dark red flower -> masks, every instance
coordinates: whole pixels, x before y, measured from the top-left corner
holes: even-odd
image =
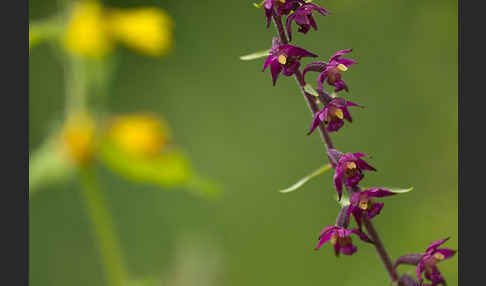
[[[270,54],[265,61],[262,72],[270,65],[270,69],[272,77],[273,84],[274,86],[279,75],[283,69],[283,75],[290,76],[296,72],[300,66],[300,59],[303,57],[316,57],[318,56],[302,48],[292,45],[288,44],[280,45],[278,38],[274,38],[272,44],[272,49],[270,50]]]

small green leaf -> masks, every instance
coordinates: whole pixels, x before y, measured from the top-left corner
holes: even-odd
[[[259,3],[253,3],[253,6],[256,8],[262,8],[265,2],[265,0],[263,0]]]
[[[223,188],[217,183],[207,178],[199,176],[200,175],[193,174],[189,179],[185,186],[188,191],[193,193],[196,195],[202,196],[208,199],[219,198],[223,192]]]
[[[413,187],[411,187],[407,189],[391,188],[388,189],[388,190],[394,193],[400,194],[401,193],[406,193],[411,191],[415,188]]]
[[[122,177],[135,182],[156,185],[162,187],[182,187],[184,190],[206,198],[216,198],[220,196],[223,191],[220,185],[207,178],[199,176],[192,168],[189,160],[180,149],[173,147],[160,155],[149,157],[140,157],[134,156],[122,150],[108,140],[104,140],[100,148],[100,156],[102,160],[109,168]]]
[[[240,56],[240,59],[245,61],[252,60],[264,57],[269,55],[270,49],[266,49],[268,50],[264,50],[260,51],[250,54],[242,56]]]
[[[331,169],[331,165],[330,164],[326,164],[312,173],[303,178],[293,185],[285,189],[281,190],[279,190],[279,192],[284,193],[288,193],[296,190],[303,186],[305,184],[312,179],[322,174]]]
[[[54,137],[46,140],[41,147],[33,152],[29,157],[29,197],[38,190],[48,185],[66,182],[74,176],[74,167],[63,153],[59,142]]]
[[[316,97],[320,96],[319,95],[315,89],[309,84],[306,84],[304,87],[304,91]]]
[[[338,197],[336,193],[336,199],[337,201],[341,206],[342,207],[349,205],[350,203],[349,197],[347,195],[343,193],[340,201]]]
[[[149,183],[164,186],[175,186],[182,185],[188,182],[191,174],[191,170],[189,162],[185,155],[179,150],[174,148],[158,156],[147,158],[137,157],[123,151],[115,145],[105,141],[101,146],[100,151],[101,158],[110,168],[123,177],[130,180],[141,183]]]

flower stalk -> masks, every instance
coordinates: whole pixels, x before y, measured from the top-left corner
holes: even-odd
[[[378,234],[371,221],[364,217],[363,221],[368,232],[378,253],[380,258],[385,266],[392,281],[395,282],[398,280],[398,276],[396,272],[393,268],[393,263],[384,246]],[[319,110],[315,99],[304,90],[305,82],[300,71],[296,71],[294,75],[297,82],[305,98],[309,108],[314,116]],[[272,16],[281,42],[287,44],[288,42],[284,29],[281,17],[275,14],[273,10]],[[324,125],[320,124],[318,127],[323,141],[325,144],[327,151],[334,148],[332,140]],[[339,220],[339,214],[338,219]]]
[[[393,267],[393,264],[391,259],[387,252],[385,247],[374,226],[370,220],[365,215],[363,218],[363,222],[368,233],[371,238],[374,242],[375,248],[390,277],[393,283],[398,280],[398,275]]]
[[[352,119],[347,107],[353,106],[364,107],[341,97],[336,97],[336,93],[349,90],[347,85],[342,78],[342,73],[347,71],[349,67],[357,63],[354,59],[341,58],[353,49],[338,50],[327,62],[313,62],[304,67],[302,73],[299,68],[301,57],[316,57],[316,55],[302,48],[289,44],[291,33],[291,26],[293,21],[300,27],[298,31],[304,34],[310,31],[311,27],[317,30],[317,25],[311,12],[317,11],[324,16],[330,12],[315,4],[311,4],[304,0],[264,0],[265,14],[268,27],[272,19],[279,37],[273,40],[272,48],[265,62],[263,72],[269,65],[274,86],[281,72],[285,76],[293,75],[313,116],[309,135],[314,129],[318,129],[326,148],[327,154],[331,167],[335,169],[333,181],[340,201],[342,196],[343,184],[350,198],[348,203],[341,203],[341,209],[337,216],[335,225],[326,226],[320,235],[316,250],[329,241],[334,247],[336,257],[340,254],[351,255],[357,251],[357,247],[352,243],[351,233],[357,236],[363,241],[374,245],[379,257],[386,269],[393,285],[422,285],[423,279],[421,275],[425,272],[425,278],[433,282],[430,286],[441,284],[445,285],[445,281],[436,265],[440,261],[453,256],[455,251],[448,249],[436,249],[440,244],[444,243],[447,239],[434,242],[427,248],[427,252],[418,258],[416,254],[402,256],[394,264],[371,220],[381,212],[384,203],[373,200],[409,191],[413,188],[396,190],[377,187],[361,190],[359,183],[364,177],[363,171],[376,171],[376,169],[360,157],[367,158],[371,157],[362,153],[341,152],[335,148],[329,133],[338,131],[345,123],[343,119],[351,123]],[[411,276],[406,274],[399,276],[395,268],[400,264],[410,264],[417,265],[416,274],[419,283]],[[321,73],[317,79],[318,88],[314,91],[305,81],[304,75],[310,71]],[[348,229],[349,218],[352,213],[358,226],[356,229]],[[334,88],[332,97],[324,90],[324,83]],[[288,15],[286,24],[287,34],[282,21],[282,15]],[[366,233],[361,230],[364,223]],[[318,107],[322,104],[323,108]]]

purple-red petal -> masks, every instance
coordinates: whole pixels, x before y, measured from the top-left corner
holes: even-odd
[[[352,118],[350,114],[348,108],[347,110],[346,106],[342,107],[341,109],[343,113],[343,118],[347,120],[349,121],[347,122],[352,122]]]
[[[370,165],[365,161],[361,159],[358,159],[356,162],[356,163],[360,169],[365,170],[369,170],[376,171],[376,169]]]
[[[337,119],[333,120],[328,123],[327,130],[329,132],[333,132],[337,131],[344,125],[344,121],[340,119]]]
[[[267,57],[264,63],[264,65],[262,71],[262,72],[266,70],[266,69],[271,63],[274,59],[275,57],[271,55]]]
[[[336,60],[343,55],[351,52],[353,50],[351,49],[343,49],[345,50],[340,50],[335,53],[331,58],[331,60]]]
[[[323,115],[324,110],[318,111],[320,112],[315,113],[312,120],[310,129],[307,134],[309,135],[310,134],[316,129],[323,120],[321,118],[322,113]]]
[[[357,172],[352,176],[347,178],[345,182],[345,185],[349,187],[351,187],[355,186],[361,181],[364,176],[362,173]]]
[[[302,48],[288,44],[285,45],[280,46],[280,48],[286,52],[289,57],[297,56],[304,57],[318,57],[317,55],[310,52]]]
[[[292,39],[291,22],[295,19],[295,15],[296,15],[294,12],[293,14],[288,16],[286,22],[286,26],[287,32],[289,39],[290,42]]]
[[[341,200],[342,194],[342,179],[343,173],[342,168],[338,165],[335,170],[335,173],[333,178],[333,182],[338,194],[338,200]]]
[[[293,62],[283,66],[283,75],[288,76],[290,76],[296,72],[300,66],[300,62],[299,61],[295,61]]]
[[[357,247],[351,243],[350,243],[346,245],[341,245],[340,249],[339,250],[342,254],[346,255],[350,255],[354,254],[357,250]]]
[[[448,240],[450,239],[450,237],[446,237],[448,238],[441,239],[433,242],[427,247],[426,252],[428,252],[432,250],[433,251],[437,249],[437,248]]]
[[[373,197],[380,198],[393,195],[397,194],[386,189],[380,188],[373,188],[369,189],[362,192],[367,195],[369,197]]]
[[[282,65],[276,60],[275,60],[271,62],[270,67],[272,78],[273,85],[275,86],[277,79],[282,70]]]
[[[382,208],[383,208],[384,204],[385,203],[379,202],[378,203],[374,203],[368,211],[368,219],[371,219],[380,213]]]
[[[425,255],[421,253],[418,253],[414,254],[410,254],[404,255],[398,258],[395,262],[393,266],[394,269],[396,269],[400,264],[415,265],[419,264],[424,256]]]
[[[345,65],[347,67],[348,67],[357,63],[357,61],[350,59],[345,58],[342,58],[335,60],[337,63]]]
[[[311,6],[312,9],[317,11],[324,16],[330,13],[329,11],[318,5],[314,3],[305,3],[307,4],[303,4],[306,5]]]
[[[327,70],[327,68],[328,70],[327,65],[325,69],[318,77],[317,80],[318,84],[318,88],[321,89],[323,89],[323,83],[326,79],[328,74]]]
[[[423,264],[425,264],[422,259],[422,261],[417,265],[416,270],[416,276],[420,283],[422,280],[423,282],[422,273],[424,270],[425,265]]]
[[[349,90],[349,89],[345,82],[340,78],[340,74],[336,74],[336,80],[330,85],[333,85],[335,88],[335,92],[340,92],[338,91],[344,90],[348,92]]]
[[[346,106],[350,107],[351,106],[355,106],[359,107],[364,108],[364,106],[357,104],[353,102],[347,100],[346,102]]]
[[[373,241],[366,235],[367,234],[358,229],[353,229],[351,230],[350,231],[350,232],[358,236],[362,241],[370,243],[373,243]]]

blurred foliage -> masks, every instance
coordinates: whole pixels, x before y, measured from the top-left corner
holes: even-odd
[[[161,115],[171,128],[171,135],[184,150],[194,166],[228,187],[221,201],[209,203],[184,192],[160,192],[159,187],[149,184],[137,184],[101,167],[95,169],[105,187],[104,192],[131,273],[136,277],[167,277],[165,270],[172,267],[180,241],[180,234],[190,230],[192,240],[184,242],[187,247],[199,240],[199,233],[206,233],[220,248],[225,258],[225,265],[210,285],[302,285],[322,283],[345,285],[383,285],[387,283],[386,273],[373,248],[359,242],[357,256],[336,258],[324,248],[316,252],[312,250],[323,227],[333,222],[339,209],[332,184],[332,172],[328,172],[307,183],[304,191],[282,194],[275,191],[280,187],[293,184],[298,176],[326,163],[324,148],[318,135],[305,136],[311,117],[293,79],[284,78],[273,88],[269,73],[261,73],[263,59],[243,62],[237,57],[270,47],[274,30],[266,28],[262,9],[255,9],[250,1],[164,1],[109,0],[102,3],[111,9],[131,9],[141,5],[158,7],[167,11],[175,23],[173,51],[161,59],[143,56],[127,44],[115,45],[107,60],[115,66],[103,100],[112,115],[131,114],[142,111]],[[363,184],[369,186],[414,186],[414,192],[388,198],[375,224],[393,259],[406,253],[423,251],[430,242],[448,236],[452,237],[447,246],[456,250],[458,241],[457,168],[457,5],[456,1],[418,0],[373,1],[355,0],[317,1],[331,11],[331,15],[316,18],[320,30],[295,35],[295,42],[326,60],[338,49],[353,48],[351,56],[360,62],[344,75],[350,88],[349,99],[367,107],[353,112],[353,122],[332,138],[342,151],[369,153],[374,156],[369,162],[379,170],[376,174],[366,174]],[[30,284],[35,285],[105,285],[96,247],[93,243],[76,183],[55,183],[42,186],[30,204]],[[45,135],[64,112],[64,68],[58,60],[58,51],[40,43],[30,54],[29,85],[29,145],[31,154],[47,145]],[[29,1],[31,23],[37,23],[58,12],[57,1]],[[438,265],[450,285],[457,285],[457,257]],[[189,263],[205,266],[204,260],[182,255]],[[403,266],[398,271],[413,273],[413,267]],[[198,245],[201,250],[211,246],[205,241]],[[199,285],[191,280],[183,285]],[[180,187],[172,186],[163,189],[176,190]],[[192,278],[202,274],[191,272]]]
[[[45,156],[46,152],[56,153],[52,148],[61,147],[66,160],[78,166],[84,166],[92,163],[93,158],[100,152],[101,158],[107,165],[124,177],[139,182],[152,183],[164,186],[171,185],[186,185],[190,180],[193,187],[199,187],[192,182],[201,181],[200,176],[195,179],[187,158],[171,142],[167,123],[158,118],[149,114],[142,114],[117,116],[108,123],[106,107],[102,106],[103,113],[93,116],[88,113],[99,112],[100,106],[93,106],[91,98],[96,95],[91,88],[104,89],[110,84],[110,73],[114,73],[113,60],[105,57],[112,51],[115,40],[122,42],[144,54],[152,56],[161,56],[166,54],[172,46],[172,21],[166,12],[157,7],[124,9],[115,9],[105,8],[100,2],[92,0],[71,3],[68,7],[67,25],[62,22],[62,10],[55,16],[31,24],[29,39],[31,48],[43,42],[55,45],[62,39],[66,52],[59,59],[65,61],[66,110],[64,127],[60,134],[56,132],[48,136],[47,141],[60,140],[60,146],[51,144],[38,152],[32,152],[32,167],[30,173],[34,180],[31,184],[31,190],[39,189],[37,183],[50,182],[42,176],[60,178],[67,173],[60,170],[62,156]],[[49,173],[35,166],[36,164],[52,166]],[[206,191],[208,187],[202,187],[201,191]],[[59,174],[52,174],[57,170]]]

